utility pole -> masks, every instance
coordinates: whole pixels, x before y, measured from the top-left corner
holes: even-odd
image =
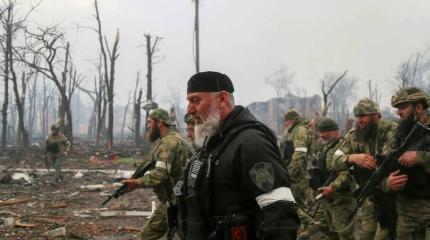
[[[194,28],[195,34],[195,56],[196,72],[198,73],[200,70],[200,64],[199,43],[199,0],[194,0],[195,2],[195,24]]]

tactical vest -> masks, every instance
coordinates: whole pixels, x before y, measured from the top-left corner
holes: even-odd
[[[424,199],[430,199],[430,174],[426,172],[423,166],[419,166],[407,167],[401,166],[400,171],[408,176],[408,180],[406,185],[404,189],[400,191],[400,195],[401,194],[406,197]],[[418,151],[422,151],[429,152],[430,148],[430,134],[422,133],[415,137],[411,146],[407,148],[407,150]]]
[[[322,186],[323,186],[329,177],[331,173],[332,172],[328,170],[326,160],[327,155],[328,151],[334,147],[339,143],[340,139],[336,139],[323,148],[319,153],[315,155],[310,172],[311,179],[310,180],[310,185],[313,189],[317,189]]]
[[[193,155],[187,163],[184,169],[183,177],[176,185],[174,192],[177,198],[178,208],[178,225],[179,235],[183,238],[190,240],[217,239],[219,231],[223,231],[218,227],[224,225],[226,220],[232,216],[212,216],[211,211],[212,205],[211,201],[212,197],[211,184],[213,180],[213,173],[214,165],[229,143],[241,132],[247,129],[255,129],[271,135],[271,140],[276,147],[277,145],[276,139],[271,132],[271,131],[259,122],[252,122],[237,127],[233,129],[229,130],[219,145],[209,152],[204,147],[199,151]],[[235,216],[240,218],[244,217],[237,214]],[[221,239],[232,239],[225,236]],[[247,222],[250,219],[242,219]],[[235,206],[239,208],[242,206]],[[253,239],[252,237],[247,239]]]

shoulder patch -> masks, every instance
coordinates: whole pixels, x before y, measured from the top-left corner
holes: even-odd
[[[274,183],[274,173],[273,168],[271,163],[263,162],[258,162],[253,165],[249,172],[250,176],[251,179],[258,188],[262,191],[267,192],[272,190]]]

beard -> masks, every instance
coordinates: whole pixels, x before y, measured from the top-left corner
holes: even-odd
[[[154,142],[160,138],[161,136],[160,129],[156,126],[150,130],[148,137],[150,142]]]
[[[415,118],[414,114],[409,114],[411,115],[406,118],[400,119],[397,129],[396,128],[395,138],[398,144],[399,143],[408,135],[408,134],[412,129],[416,123],[417,122]]]
[[[195,136],[195,140],[194,142],[197,147],[201,148],[205,144],[205,140],[210,138],[216,134],[220,127],[220,113],[218,109],[211,107],[209,110],[208,116],[206,120],[205,120],[200,124],[196,124],[194,127]]]
[[[376,135],[378,126],[376,121],[374,120],[376,119],[372,119],[372,120],[369,124],[362,126],[356,125],[357,136],[359,140],[363,141],[367,141]]]

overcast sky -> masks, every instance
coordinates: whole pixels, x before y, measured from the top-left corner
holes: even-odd
[[[413,53],[425,51],[430,45],[430,1],[426,0],[405,1],[401,0],[296,0],[204,0],[201,4],[200,12],[201,44],[201,71],[213,70],[225,73],[232,79],[236,89],[237,104],[246,105],[254,101],[264,101],[275,96],[274,90],[265,84],[264,78],[284,64],[295,72],[294,84],[306,89],[308,95],[319,94],[319,82],[326,72],[342,72],[347,69],[351,75],[359,79],[357,97],[365,97],[366,80],[378,81],[383,91],[382,105],[387,105],[394,86],[394,75],[400,63],[410,57]],[[115,85],[118,103],[126,102],[129,91],[133,89],[137,71],[141,71],[143,80],[146,72],[145,48],[139,46],[144,42],[143,34],[148,33],[164,37],[159,46],[160,50],[159,55],[166,57],[154,67],[154,92],[158,101],[166,101],[172,90],[180,89],[185,103],[186,82],[195,71],[193,59],[193,40],[194,6],[191,0],[99,0],[100,9],[104,33],[112,44],[116,29],[121,30],[120,54]],[[79,68],[87,77],[87,86],[92,86],[91,81],[95,74],[94,64],[99,47],[95,33],[87,29],[76,29],[76,24],[83,26],[95,26],[93,0],[45,0],[33,15],[33,19],[42,24],[60,23],[67,32],[67,37],[71,44],[73,57]]]

